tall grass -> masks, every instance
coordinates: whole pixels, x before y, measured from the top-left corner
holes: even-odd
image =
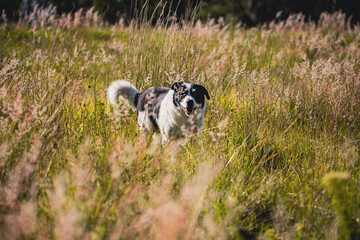
[[[305,23],[303,15],[295,15],[284,21],[275,21],[267,25],[251,29],[210,21],[206,23],[192,22],[177,23],[161,17],[155,27],[143,20],[106,27],[92,11],[57,17],[37,10],[33,14],[16,24],[2,23],[0,33],[0,130],[0,238],[93,239],[103,238],[116,239],[152,238],[157,239],[233,239],[356,238],[360,236],[359,204],[360,74],[360,30],[358,26],[349,26],[343,14],[323,14],[320,23]],[[128,79],[141,91],[156,85],[168,86],[175,81],[195,82],[206,86],[211,97],[207,107],[202,141],[181,139],[162,146],[158,136],[152,138],[144,136],[137,129],[136,114],[129,109],[109,106],[105,94],[108,85],[116,79]]]

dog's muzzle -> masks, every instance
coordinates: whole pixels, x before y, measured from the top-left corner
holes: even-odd
[[[192,101],[188,101],[187,103],[187,107],[182,109],[184,110],[184,111],[187,116],[188,116],[194,113],[194,112],[196,108],[196,105],[194,108],[194,102]]]

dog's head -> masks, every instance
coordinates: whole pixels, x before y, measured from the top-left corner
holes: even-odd
[[[194,113],[195,109],[199,107],[202,108],[205,106],[205,96],[209,101],[210,97],[206,88],[201,85],[181,82],[176,82],[172,84],[171,88],[174,92],[173,98],[173,102],[176,107],[181,107],[184,111],[187,116],[188,116]]]

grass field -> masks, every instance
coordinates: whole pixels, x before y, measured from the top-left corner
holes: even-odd
[[[275,21],[270,24],[248,29],[240,26],[209,23],[190,22],[179,25],[170,21],[159,21],[155,26],[143,21],[107,26],[90,14],[85,17],[65,15],[57,18],[47,18],[40,14],[21,20],[18,24],[2,23],[0,29],[0,239],[360,239],[360,165],[359,158],[360,136],[360,26],[348,26],[344,14],[338,13],[332,15],[324,14],[318,23],[304,23],[304,16],[294,15],[285,21]],[[136,113],[123,107],[108,105],[105,93],[108,85],[116,79],[125,79],[132,82],[140,91],[152,86],[170,86],[173,81],[195,82],[204,85],[209,91],[211,99],[207,105],[202,141],[181,139],[161,146],[158,139],[144,136],[137,129]]]

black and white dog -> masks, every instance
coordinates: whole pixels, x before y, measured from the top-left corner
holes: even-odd
[[[144,130],[148,133],[154,132],[159,129],[161,134],[163,144],[170,139],[192,134],[197,137],[201,137],[204,120],[204,116],[206,107],[206,101],[205,96],[209,101],[210,97],[206,88],[201,85],[191,83],[177,82],[172,84],[171,88],[161,87],[152,87],[141,93],[129,82],[124,80],[119,80],[111,83],[107,90],[107,95],[108,101],[112,104],[116,104],[119,99],[128,103],[132,109],[136,110],[138,114],[138,124],[140,130]]]

